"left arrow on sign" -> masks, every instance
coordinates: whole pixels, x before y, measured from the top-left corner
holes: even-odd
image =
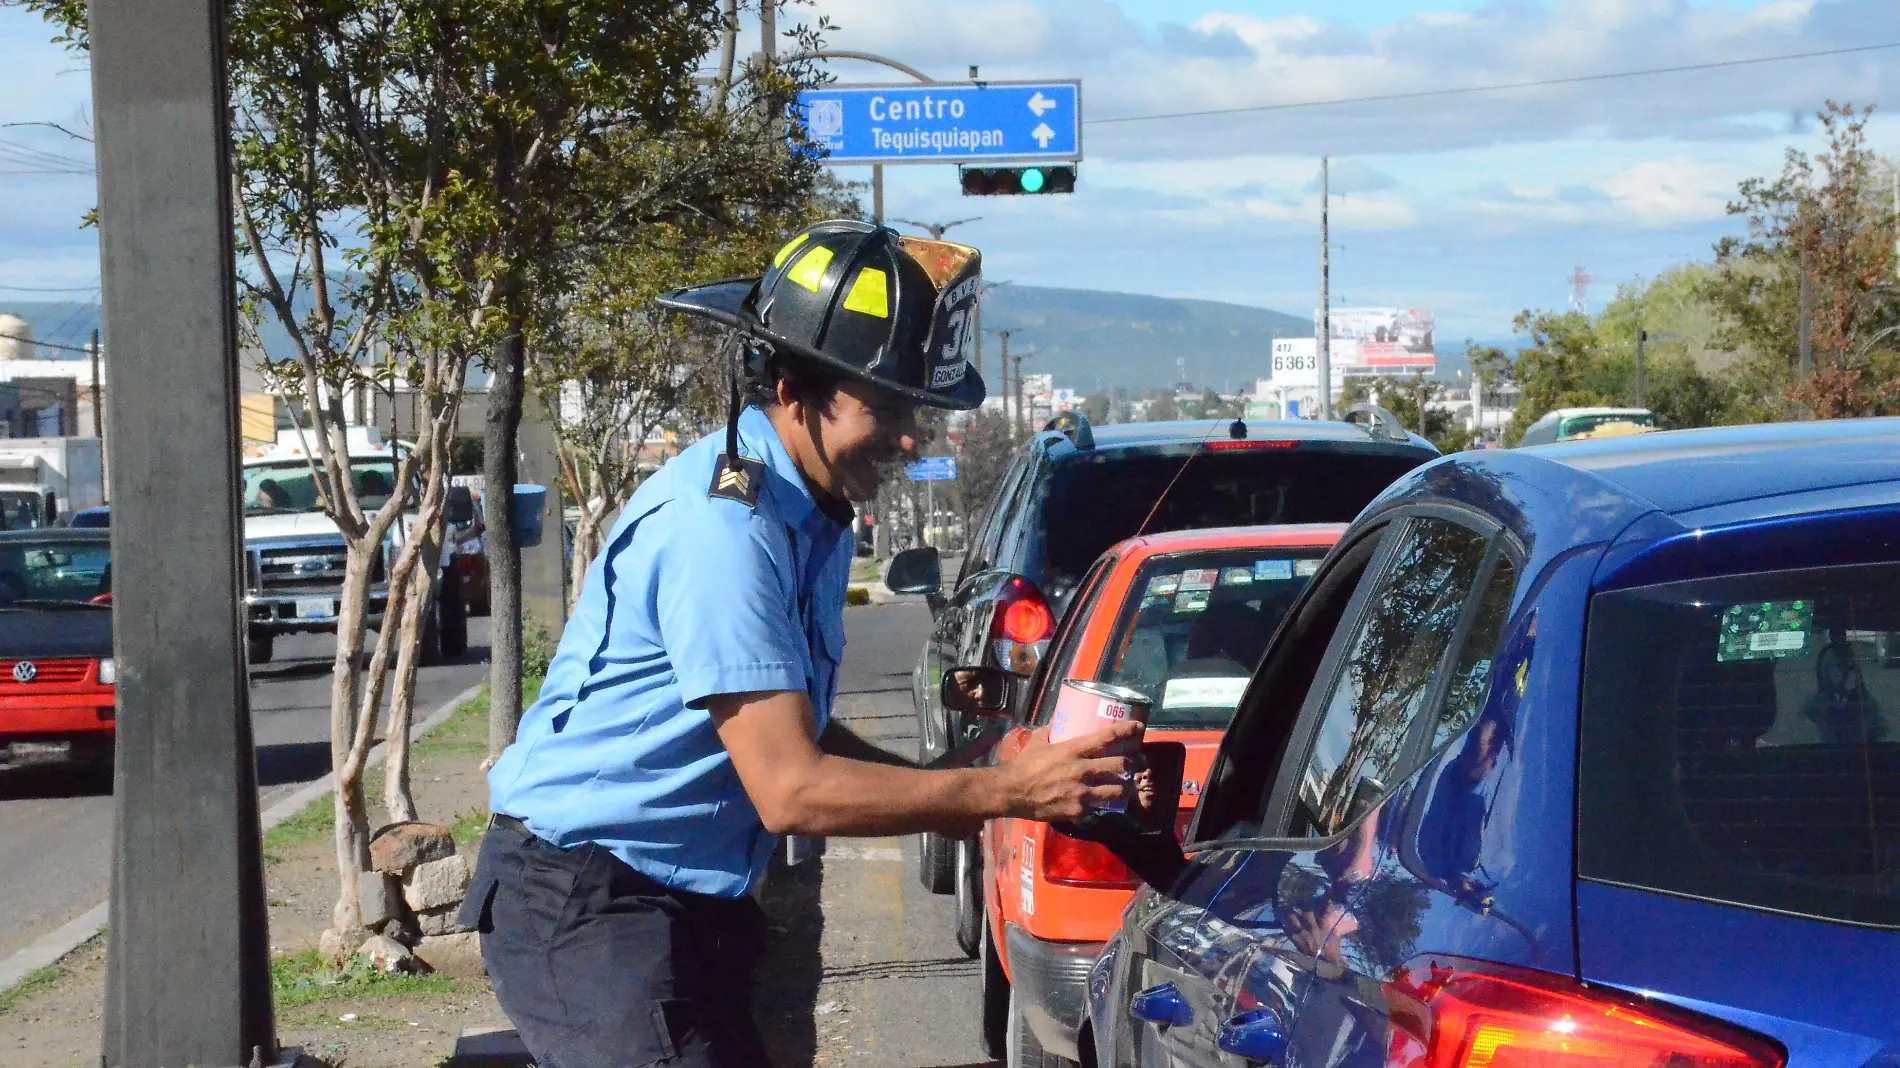
[[[1031,133],[1032,138],[1038,141],[1039,147],[1046,149],[1050,140],[1056,136],[1056,132],[1045,123],[1040,123]]]
[[[1057,102],[1046,97],[1038,90],[1027,102],[1027,106],[1039,119],[1048,111],[1057,107]]]

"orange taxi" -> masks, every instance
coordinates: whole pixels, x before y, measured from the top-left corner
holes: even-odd
[[[1184,743],[1186,754],[1178,827],[1185,828],[1231,716],[1273,632],[1345,527],[1331,524],[1195,530],[1134,538],[1112,547],[1088,571],[1050,647],[1044,670],[1032,679],[1025,721],[1012,727],[996,748],[999,762],[1020,754],[1034,729],[1048,724],[1063,680],[1094,680],[1139,691],[1152,702],[1148,740]],[[1046,824],[1016,818],[989,821],[982,838],[984,1038],[1011,1067],[1041,1068],[1083,1059],[1078,1033],[1085,1017],[1087,973],[1102,945],[1114,933],[1139,881],[1105,847],[1061,834]]]

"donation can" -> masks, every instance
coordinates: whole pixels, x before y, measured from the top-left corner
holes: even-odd
[[[1094,681],[1070,680],[1061,683],[1050,725],[1050,742],[1055,743],[1091,734],[1120,722],[1132,720],[1147,725],[1152,704],[1147,696],[1129,688]],[[1139,738],[1125,740],[1105,752],[1109,756],[1137,756],[1140,752]],[[1125,812],[1127,807],[1126,788],[1122,798],[1096,806],[1102,811]]]

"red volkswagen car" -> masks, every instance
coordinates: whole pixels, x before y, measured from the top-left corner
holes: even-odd
[[[13,765],[52,760],[68,760],[110,767],[114,750],[117,670],[113,657],[109,531],[101,529],[52,528],[0,532],[0,756]]]

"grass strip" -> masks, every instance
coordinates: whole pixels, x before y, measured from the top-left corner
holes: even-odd
[[[380,1000],[403,997],[454,994],[463,989],[459,980],[441,976],[381,972],[363,958],[354,958],[341,969],[333,969],[322,960],[317,950],[309,949],[275,958],[272,962],[272,983],[274,1003],[279,1010],[287,1011],[345,1001],[354,1002]]]

